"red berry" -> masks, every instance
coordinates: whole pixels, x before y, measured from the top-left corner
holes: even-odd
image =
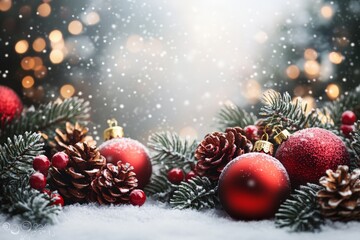
[[[356,116],[354,112],[350,111],[347,111],[343,112],[343,113],[341,118],[342,124],[349,125],[353,125],[357,119],[356,120]]]
[[[38,155],[40,156],[36,156],[33,161],[33,166],[34,170],[39,171],[45,175],[47,175],[47,172],[50,166],[50,162],[48,158],[44,155]]]
[[[52,161],[52,165],[58,169],[64,169],[67,165],[69,161],[69,158],[67,154],[63,152],[59,152],[55,154],[54,154],[51,160]]]
[[[130,194],[130,203],[135,206],[141,206],[145,203],[146,199],[146,196],[143,190],[137,189],[133,190]]]
[[[255,139],[258,135],[258,127],[254,125],[249,125],[244,128],[244,129],[246,136],[249,140],[251,140]]]
[[[170,170],[167,175],[168,180],[172,183],[175,184],[180,184],[184,179],[184,171],[183,173],[182,169],[178,168],[173,168],[175,169]]]
[[[354,126],[352,125],[348,125],[344,124],[342,125],[341,126],[341,130],[344,135],[345,136],[349,138],[351,133],[354,131]]]
[[[30,176],[30,181],[29,179],[30,185],[31,187],[35,189],[40,190],[44,189],[46,185],[46,180],[45,176],[41,173],[39,172],[37,172]]]
[[[51,201],[52,201],[51,205],[59,205],[64,206],[64,200],[62,196],[60,194],[56,193],[52,193],[51,196]]]
[[[187,181],[192,178],[196,177],[198,175],[193,171],[191,171],[187,173],[185,177],[186,182]]]

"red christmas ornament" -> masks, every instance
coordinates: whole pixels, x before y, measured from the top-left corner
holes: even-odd
[[[50,167],[50,162],[48,158],[44,155],[38,155],[40,156],[36,156],[33,161],[33,166],[34,170],[38,171],[44,174],[45,175],[47,175],[49,167]]]
[[[282,164],[275,158],[267,154],[254,152],[242,155],[229,162],[220,176],[219,183],[219,195],[222,205],[227,213],[232,217],[236,219],[249,220],[258,220],[273,217],[280,205],[290,195],[290,183],[288,175]]]
[[[52,161],[52,165],[58,169],[65,169],[69,161],[69,157],[66,153],[62,152],[58,152],[54,154],[51,160]]]
[[[355,130],[355,126],[354,125],[350,125],[342,124],[341,126],[341,130],[344,136],[348,138],[350,138],[351,137],[351,133]]]
[[[182,169],[178,168],[174,168],[170,170],[167,175],[168,180],[172,183],[177,185],[181,183],[184,179],[184,173]]]
[[[138,187],[143,188],[149,183],[152,172],[152,166],[148,152],[145,146],[139,142],[135,140],[128,138],[123,138],[123,131],[121,127],[117,126],[117,121],[113,119],[108,121],[110,127],[105,130],[104,134],[105,142],[99,146],[99,150],[101,154],[107,159],[107,163],[111,163],[116,164],[120,160],[123,164],[128,163],[134,167],[134,171],[138,180]]]
[[[342,123],[342,124],[347,125],[353,125],[356,121],[356,116],[354,112],[350,111],[347,111],[343,112],[341,119]]]
[[[258,140],[259,136],[258,138],[258,127],[254,125],[249,125],[245,127],[244,130],[247,138],[252,141],[257,140]]]
[[[40,190],[44,189],[46,185],[46,180],[45,176],[41,173],[40,172],[36,172],[30,176],[29,182],[31,187],[35,189]]]
[[[0,117],[1,127],[4,123],[4,122],[7,118],[11,121],[16,116],[20,115],[23,109],[23,105],[18,95],[11,89],[7,87],[3,86],[0,85]]]
[[[319,128],[309,128],[307,129],[301,130],[292,135],[279,146],[275,156],[285,167],[289,175],[291,182],[293,188],[297,188],[301,185],[305,185],[307,183],[318,183],[319,178],[324,175],[327,169],[336,170],[338,165],[349,165],[350,158],[345,145],[339,137],[327,130]]]
[[[146,195],[145,195],[144,191],[143,191],[139,189],[137,189],[133,190],[130,194],[130,203],[134,206],[141,206],[145,203],[146,199]]]

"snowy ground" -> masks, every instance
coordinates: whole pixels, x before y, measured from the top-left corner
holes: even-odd
[[[282,229],[276,229],[272,221],[247,222],[237,221],[233,221],[221,212],[213,211],[200,212],[189,210],[173,210],[168,207],[149,202],[140,208],[131,206],[110,207],[80,206],[70,206],[65,208],[56,225],[47,227],[40,229],[36,232],[28,232],[26,223],[23,224],[5,220],[4,216],[0,216],[0,225],[1,223],[0,236],[0,240],[17,239],[48,239],[81,240],[96,239],[100,240],[109,239],[124,239],[128,240],[133,239],[154,239],[158,240],[179,239],[185,239],[189,240],[196,239],[216,240],[233,239],[241,240],[254,239],[269,239],[280,240],[284,239],[288,240],[295,239],[314,239],[318,240],[325,239],[358,239],[359,235],[360,223],[356,222],[345,224],[338,224],[324,227],[322,232],[318,233],[289,233]]]

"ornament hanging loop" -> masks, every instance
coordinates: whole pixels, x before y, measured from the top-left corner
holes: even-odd
[[[115,138],[121,138],[124,136],[124,132],[122,127],[118,126],[118,122],[116,119],[112,118],[112,119],[107,120],[107,122],[109,126],[104,132],[104,139],[105,141],[108,140]]]
[[[266,125],[264,129],[264,133],[261,137],[261,139],[255,142],[254,146],[252,151],[255,152],[262,152],[271,155],[273,155],[274,147],[272,143],[267,140],[269,140],[269,136],[267,133],[267,128],[269,127],[269,123],[268,125]]]
[[[288,131],[289,130],[284,129],[283,130],[281,125],[276,125],[278,126],[274,126],[273,131],[273,132],[277,133],[276,134],[274,137],[275,142],[278,144],[280,144],[288,139],[291,135]]]

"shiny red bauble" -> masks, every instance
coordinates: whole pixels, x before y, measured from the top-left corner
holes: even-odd
[[[275,158],[267,154],[254,152],[242,155],[229,162],[220,176],[218,188],[219,188],[219,197],[222,205],[227,213],[232,217],[236,219],[247,220],[259,220],[273,217],[281,204],[289,195],[291,189],[288,175],[282,164]]]
[[[20,115],[23,109],[23,105],[19,97],[13,90],[9,88],[4,86],[0,86],[0,120],[1,126],[3,125],[5,120],[8,119],[11,121],[13,118]]]
[[[141,206],[145,203],[146,199],[146,196],[143,190],[137,189],[133,190],[130,194],[130,203],[135,206]]]
[[[50,166],[50,162],[48,158],[44,155],[38,155],[40,156],[36,156],[33,161],[33,166],[34,170],[38,171],[44,174],[45,175],[47,175],[48,170]]]
[[[354,112],[350,111],[345,111],[344,113],[343,111],[341,118],[342,124],[347,125],[353,125],[356,121],[356,116]]]
[[[138,187],[143,188],[149,183],[152,172],[152,166],[148,152],[144,145],[137,141],[129,138],[115,138],[104,142],[104,143],[99,146],[100,153],[106,158],[107,162],[115,164],[119,161],[123,163],[128,163],[134,167],[134,171],[138,180]]]
[[[69,157],[66,153],[62,152],[56,152],[51,159],[52,165],[58,169],[65,169],[69,161]]]
[[[41,173],[39,172],[33,173],[30,177],[29,181],[30,185],[33,189],[42,190],[45,188],[46,184],[46,180],[45,176]]]
[[[327,169],[336,170],[338,165],[349,165],[350,157],[345,145],[341,139],[331,132],[327,130],[319,128],[309,128],[298,131],[291,136],[279,146],[275,156],[285,167],[289,175],[291,182],[293,188],[297,188],[301,185],[305,185],[307,183],[318,183],[320,177],[324,175]]]
[[[185,176],[183,170],[179,168],[174,168],[169,171],[168,171],[167,175],[167,179],[173,184],[179,185],[177,184],[179,184],[184,180]]]

